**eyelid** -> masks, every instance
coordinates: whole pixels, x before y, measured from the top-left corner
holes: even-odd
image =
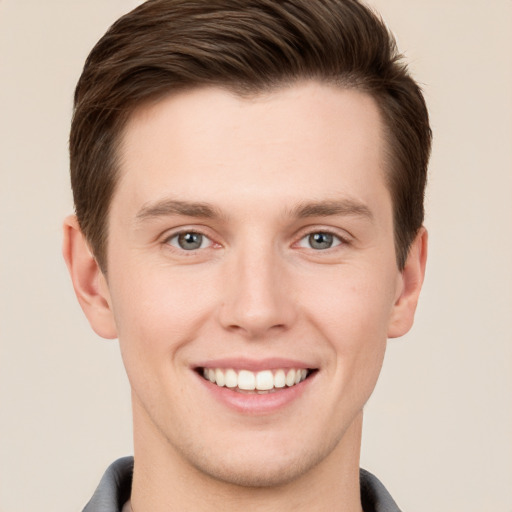
[[[174,248],[178,250],[182,250],[188,252],[193,252],[196,250],[204,249],[211,246],[212,242],[209,237],[203,234],[190,231],[187,231],[183,233],[177,233],[171,236],[166,239],[166,243]],[[186,250],[179,246],[178,242],[175,244],[171,242],[174,240],[178,240],[182,234],[193,234],[200,235],[202,238],[200,247],[194,249]],[[204,245],[205,241],[210,243],[206,246]]]
[[[209,232],[210,230],[202,226],[181,226],[167,230],[161,237],[161,243],[171,249],[184,253],[194,254],[194,252],[214,247],[222,247],[222,244],[216,241],[214,237]],[[308,226],[301,229],[296,237],[292,246],[298,246],[302,240],[315,233],[323,233],[330,234],[340,242],[327,249],[322,250],[326,252],[341,245],[347,245],[351,243],[353,238],[347,231],[343,230],[343,234],[339,232],[342,230],[330,227],[316,225],[314,226]],[[188,251],[170,243],[170,240],[187,233],[196,233],[206,238],[209,242],[208,246]],[[308,248],[316,252],[323,252],[318,249]],[[300,246],[307,249],[308,247]]]
[[[314,250],[316,252],[325,252],[335,248],[345,243],[343,239],[341,239],[338,235],[325,231],[318,231],[307,234],[298,240],[297,245],[302,248]],[[318,233],[328,234],[332,236],[334,240],[332,246],[325,249],[316,249],[307,245],[307,241],[311,235],[315,234]],[[306,241],[304,245],[302,245],[302,241]]]
[[[192,254],[197,251],[204,250],[216,246],[222,245],[215,241],[211,235],[207,233],[208,230],[202,227],[193,226],[181,226],[167,231],[161,237],[162,242],[161,243],[171,249],[184,253],[188,253]],[[199,249],[187,250],[183,249],[176,245],[171,244],[170,241],[186,233],[192,233],[200,235],[209,241],[209,246],[197,248]]]
[[[292,245],[297,245],[303,240],[309,236],[313,234],[320,233],[325,233],[331,235],[339,240],[339,243],[330,248],[325,250],[326,251],[334,248],[340,245],[347,245],[352,242],[353,238],[348,232],[344,230],[340,232],[342,230],[334,228],[323,226],[316,225],[314,226],[309,226],[300,230],[296,239],[297,241]],[[317,253],[321,251],[316,250]]]

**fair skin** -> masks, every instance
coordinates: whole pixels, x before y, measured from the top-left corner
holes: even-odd
[[[121,147],[121,176],[109,213],[107,276],[101,273],[73,217],[66,220],[64,251],[79,301],[96,333],[108,339],[117,337],[132,390],[135,464],[131,502],[136,512],[231,510],[270,511],[361,511],[358,470],[363,407],[375,386],[383,360],[387,338],[401,336],[411,327],[425,268],[427,236],[423,228],[415,238],[404,270],[397,269],[393,234],[392,203],[385,182],[383,127],[375,102],[365,94],[308,81],[251,98],[243,98],[221,89],[203,88],[179,93],[138,109],[127,124]],[[228,370],[234,370],[238,386],[252,388],[251,379],[260,379],[259,386],[265,388],[270,378],[271,393],[227,387]],[[292,373],[299,374],[298,384],[280,382]]]

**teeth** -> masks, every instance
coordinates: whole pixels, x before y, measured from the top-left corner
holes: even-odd
[[[238,377],[237,373],[233,370],[232,369],[228,369],[225,373],[225,383],[228,388],[236,388],[238,385]]]
[[[205,379],[222,387],[235,388],[240,391],[255,391],[261,394],[271,392],[276,389],[293,386],[305,380],[308,374],[308,370],[303,368],[286,370],[282,369],[272,370],[265,370],[258,372],[254,372],[247,370],[234,371],[234,369],[204,368],[202,372]]]
[[[277,388],[281,388],[285,387],[286,383],[286,376],[284,370],[277,370],[275,374],[274,375],[274,387]]]
[[[256,389],[261,390],[271,390],[274,386],[274,380],[272,372],[269,370],[265,371],[261,371],[256,374]]]
[[[254,373],[246,370],[241,370],[238,375],[238,388],[245,390],[254,390],[256,387],[256,377]]]
[[[287,372],[285,380],[286,385],[290,387],[290,386],[294,385],[295,381],[295,374],[296,374],[295,370],[292,369]]]
[[[216,369],[215,372],[215,380],[217,385],[221,387],[223,387],[225,384],[225,378],[224,374],[220,369]]]

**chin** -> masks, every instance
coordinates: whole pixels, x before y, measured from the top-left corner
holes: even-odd
[[[196,464],[196,469],[213,479],[231,485],[252,488],[259,488],[280,487],[296,480],[316,466],[319,460],[311,460],[311,457],[300,457],[278,462],[276,460],[256,461],[249,459],[235,462],[231,461],[226,461],[221,464],[209,464],[208,461],[203,459],[200,466]]]
[[[299,479],[309,473],[331,454],[338,443],[338,439],[327,443],[317,444],[309,443],[310,448],[306,450],[307,442],[300,442],[298,446],[276,446],[271,442],[266,443],[263,439],[260,443],[253,444],[251,448],[231,446],[231,449],[225,450],[220,453],[210,449],[199,452],[196,447],[189,447],[194,451],[187,453],[182,453],[193,467],[204,476],[211,478],[229,485],[252,488],[258,488],[281,487]]]

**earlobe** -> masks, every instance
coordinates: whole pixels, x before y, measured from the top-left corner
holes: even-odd
[[[426,265],[428,241],[428,234],[426,229],[422,227],[411,245],[404,268],[401,273],[399,294],[394,305],[390,323],[388,330],[388,338],[394,338],[399,337],[407,333],[412,326],[415,312],[424,278]]]
[[[112,339],[117,337],[117,333],[111,303],[108,286],[105,277],[97,263],[78,224],[76,216],[72,215],[65,219],[63,227],[63,255],[69,271],[77,298],[91,326],[96,333],[103,338]]]

